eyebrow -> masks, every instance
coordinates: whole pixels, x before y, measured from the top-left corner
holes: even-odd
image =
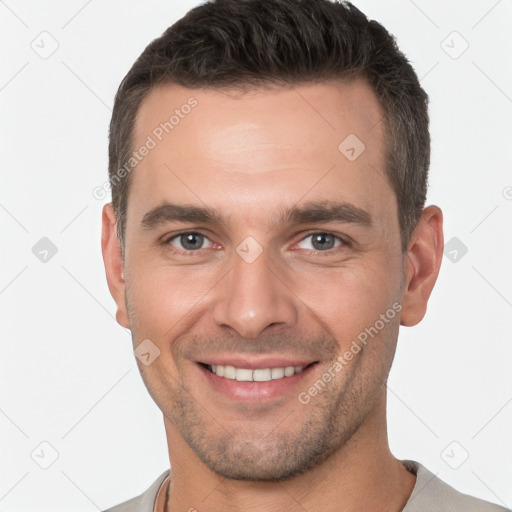
[[[319,222],[337,222],[355,224],[367,227],[372,227],[372,216],[365,210],[347,202],[325,201],[319,202],[308,202],[301,206],[296,205],[289,209],[282,209],[278,214],[271,217],[275,225],[298,224],[296,225]],[[175,221],[189,223],[201,223],[209,225],[227,225],[227,219],[212,208],[166,202],[148,211],[143,218],[140,225],[147,231],[165,223]]]

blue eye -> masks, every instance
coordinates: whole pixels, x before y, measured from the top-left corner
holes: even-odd
[[[341,238],[329,233],[322,232],[318,232],[309,235],[304,238],[299,244],[304,242],[309,239],[311,239],[311,242],[307,243],[308,247],[300,247],[308,250],[321,251],[326,251],[337,248],[345,243]]]
[[[166,241],[166,243],[180,250],[189,252],[191,251],[195,251],[206,248],[212,247],[212,242],[205,236],[200,233],[196,232],[186,232],[174,236]],[[210,244],[206,247],[202,246],[206,242]]]
[[[162,243],[173,252],[179,253],[183,255],[193,255],[203,249],[212,249],[215,245],[210,239],[201,233],[193,231],[179,233],[168,238]],[[328,253],[342,246],[349,245],[340,237],[328,232],[315,232],[306,236],[297,244],[300,249],[317,252],[323,252]]]

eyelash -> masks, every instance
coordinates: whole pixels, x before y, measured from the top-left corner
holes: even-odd
[[[195,256],[203,249],[191,250],[180,250],[170,245],[171,241],[185,235],[201,235],[206,239],[213,243],[206,235],[198,231],[184,231],[165,238],[162,243],[168,249],[174,254],[182,256]],[[316,250],[309,250],[316,255],[324,255],[328,256],[340,250],[342,250],[346,247],[351,246],[348,240],[336,234],[326,231],[312,231],[299,240],[300,243],[309,237],[320,234],[325,235],[332,236],[341,242],[341,245],[324,251]]]

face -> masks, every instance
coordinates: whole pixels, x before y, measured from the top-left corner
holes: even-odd
[[[331,457],[352,437],[384,395],[383,391],[396,346],[403,289],[403,264],[395,196],[385,176],[384,133],[379,103],[366,83],[354,81],[254,90],[244,94],[166,86],[154,89],[140,107],[134,133],[134,148],[153,145],[134,170],[128,200],[123,291],[118,297],[118,320],[132,331],[135,349],[143,340],[158,356],[149,364],[137,363],[150,393],[164,415],[169,439],[184,446],[217,474],[240,480],[277,480],[300,474]],[[175,113],[171,128],[160,126]]]

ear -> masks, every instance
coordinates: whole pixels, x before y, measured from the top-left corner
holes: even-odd
[[[126,328],[131,328],[126,305],[126,287],[124,277],[124,263],[123,263],[120,243],[117,236],[116,227],[116,219],[112,204],[109,203],[104,205],[102,212],[102,234],[101,245],[106,274],[109,290],[117,305],[116,319],[119,324]]]
[[[438,276],[442,260],[444,244],[443,231],[443,218],[442,211],[437,206],[431,205],[424,209],[418,225],[412,233],[404,263],[404,285],[402,301],[401,325],[410,326],[418,324],[423,318],[426,312],[428,300]]]

